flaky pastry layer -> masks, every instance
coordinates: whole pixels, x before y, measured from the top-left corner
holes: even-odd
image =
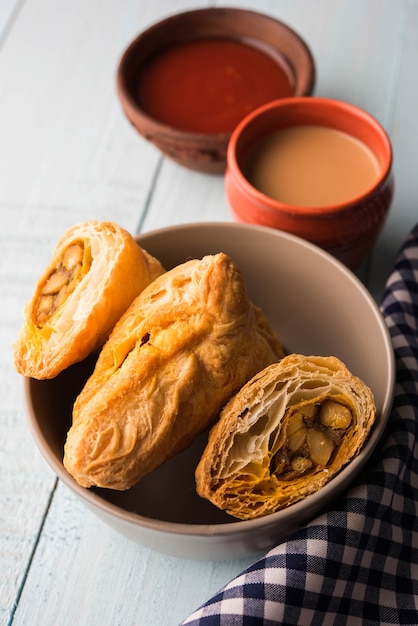
[[[259,370],[283,356],[281,345],[271,330],[265,317],[250,301],[239,269],[227,255],[220,253],[181,264],[158,278],[139,295],[117,324],[100,354],[94,371],[74,404],[73,421],[65,447],[64,466],[83,487],[98,486],[121,490],[130,487],[173,455],[187,447],[196,435],[213,423],[226,401]]]
[[[116,322],[138,294],[164,270],[159,261],[140,248],[133,237],[125,230],[112,222],[100,222],[91,220],[76,225],[67,230],[57,244],[49,264],[37,284],[32,298],[25,308],[24,322],[14,347],[15,368],[19,374],[39,379],[52,378],[71,365],[82,360],[91,353],[101,348]]]
[[[367,438],[375,419],[375,405],[371,390],[358,378],[352,375],[344,364],[335,357],[308,356],[293,354],[270,366],[256,375],[232,398],[222,411],[220,419],[211,430],[208,442],[196,471],[196,484],[199,495],[209,500],[217,507],[240,519],[256,518],[282,509],[317,491],[332,479],[360,450]]]

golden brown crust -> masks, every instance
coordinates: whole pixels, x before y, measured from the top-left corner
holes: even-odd
[[[140,248],[133,237],[118,225],[108,222],[88,221],[76,225],[66,231],[55,247],[50,263],[39,280],[32,298],[25,308],[24,322],[14,347],[15,368],[20,374],[39,379],[52,378],[74,363],[80,361],[103,345],[116,322],[143,288],[164,271],[159,261]]]
[[[305,356],[293,354],[259,372],[226,405],[219,420],[211,430],[208,443],[196,471],[196,484],[199,495],[210,500],[213,504],[240,519],[251,519],[280,510],[318,490],[342,469],[359,451],[367,438],[375,418],[375,406],[371,391],[360,379],[352,375],[341,361],[334,357]]]
[[[190,444],[193,438],[216,419],[222,406],[254,373],[283,356],[280,343],[269,328],[263,314],[255,309],[248,297],[240,271],[227,255],[220,253],[184,263],[158,278],[138,296],[115,327],[100,355],[94,372],[74,404],[73,421],[65,446],[64,465],[81,485],[125,489],[136,483],[141,477]]]

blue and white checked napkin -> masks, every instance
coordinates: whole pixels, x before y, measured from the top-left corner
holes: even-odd
[[[344,626],[418,626],[418,223],[402,247],[382,298],[381,308],[390,332],[395,353],[397,372],[394,401],[387,429],[367,470],[352,488],[329,510],[273,549],[228,584],[183,622],[183,626]]]

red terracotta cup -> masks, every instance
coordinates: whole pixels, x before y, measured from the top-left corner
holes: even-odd
[[[267,104],[248,115],[235,129],[228,144],[227,157],[227,169],[225,175],[225,190],[232,214],[237,221],[263,225],[289,232],[312,242],[329,252],[353,270],[357,269],[369,254],[382,229],[393,198],[394,182],[392,167],[392,148],[388,135],[376,119],[363,110],[350,104],[332,99],[312,97],[301,97],[284,99]],[[256,145],[271,134],[292,126],[319,126],[339,130],[357,139],[372,151],[377,161],[379,171],[368,189],[364,192],[337,204],[310,207],[283,203],[261,192],[244,175],[246,160]]]

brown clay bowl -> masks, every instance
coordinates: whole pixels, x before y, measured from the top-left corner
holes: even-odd
[[[370,252],[383,226],[393,198],[394,182],[392,167],[392,149],[389,137],[377,120],[363,110],[350,104],[332,99],[312,97],[284,99],[269,103],[252,112],[237,126],[232,134],[228,148],[228,163],[225,179],[226,195],[234,218],[238,221],[267,226],[285,231],[301,237],[323,248],[354,270],[358,268]],[[362,142],[375,156],[378,172],[371,185],[362,193],[341,202],[324,205],[304,206],[282,202],[261,191],[249,179],[246,169],[250,153],[263,140],[281,130],[304,125],[336,129]],[[303,186],[305,180],[297,179],[296,184]],[[322,184],[328,185],[326,178]]]
[[[314,62],[309,48],[299,35],[286,25],[268,16],[249,10],[229,8],[208,8],[194,10],[172,15],[153,25],[134,39],[123,54],[117,68],[117,91],[123,109],[127,117],[139,134],[159,148],[165,156],[190,169],[210,173],[221,173],[225,171],[227,146],[233,127],[221,131],[185,130],[164,121],[144,106],[139,94],[144,71],[157,56],[174,47],[199,40],[225,40],[243,43],[261,52],[273,62],[281,76],[285,74],[289,82],[290,96],[304,96],[312,94],[315,78]],[[212,88],[214,81],[209,86],[199,82],[195,88],[206,94],[205,89]],[[194,107],[186,95],[184,106]],[[199,73],[204,78],[205,70]]]

